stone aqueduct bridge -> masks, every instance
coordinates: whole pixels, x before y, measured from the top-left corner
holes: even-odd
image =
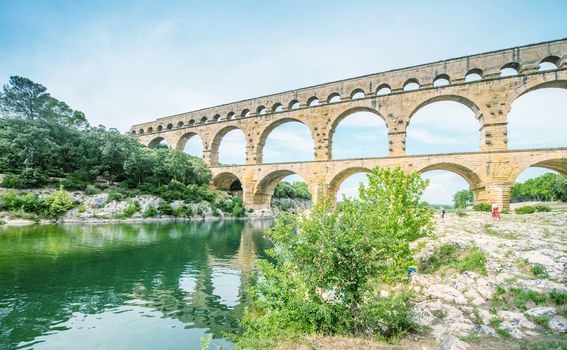
[[[519,97],[527,92],[546,87],[567,88],[567,39],[553,41],[453,59],[349,79],[304,88],[161,118],[151,122],[134,125],[130,132],[138,137],[141,143],[153,148],[164,139],[171,147],[182,149],[191,137],[198,135],[203,143],[203,158],[212,168],[213,177],[212,186],[227,190],[237,179],[241,183],[245,206],[255,209],[269,207],[274,188],[283,177],[294,173],[303,177],[308,184],[315,201],[322,195],[335,195],[341,182],[349,176],[376,166],[399,167],[408,171],[446,170],[459,174],[468,182],[477,202],[486,203],[499,203],[501,208],[508,209],[511,186],[519,174],[530,166],[546,167],[567,176],[567,148],[516,150],[508,150],[507,119],[511,104]],[[480,136],[479,152],[409,156],[405,154],[406,131],[414,114],[422,107],[438,101],[455,101],[463,104],[473,111],[478,121]],[[384,119],[388,130],[389,155],[385,157],[341,160],[332,160],[332,136],[340,121],[351,114],[360,111],[372,112]],[[289,121],[299,121],[309,127],[314,143],[314,161],[288,163],[266,164],[262,162],[263,147],[270,132],[278,126]],[[224,135],[235,128],[243,131],[246,141],[246,164],[227,166],[218,163],[219,145]],[[540,71],[540,65],[543,61],[554,65],[555,69]],[[508,67],[516,71],[514,76],[503,76],[500,72]],[[419,88],[411,90],[407,87],[417,84]]]

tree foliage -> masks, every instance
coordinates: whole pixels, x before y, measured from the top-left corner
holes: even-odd
[[[460,208],[461,209],[465,208],[470,205],[473,204],[474,199],[472,191],[468,190],[462,190],[457,192],[456,192],[453,197],[454,207],[458,209]]]
[[[551,173],[547,173],[540,176],[526,181],[522,183],[517,183],[512,187],[511,196],[512,202],[539,201],[552,201],[556,200],[567,201],[567,179],[562,175]]]
[[[309,200],[311,199],[311,195],[309,191],[307,183],[300,181],[290,183],[285,181],[282,181],[276,186],[273,197],[278,198],[283,198],[302,199]]]
[[[201,160],[176,150],[162,149],[151,150],[143,146],[132,136],[124,135],[113,129],[107,130],[104,126],[90,127],[82,112],[72,110],[67,104],[50,96],[45,87],[26,78],[12,76],[0,94],[0,172],[10,174],[4,183],[5,187],[19,187],[28,188],[41,187],[47,184],[50,177],[65,178],[64,183],[68,189],[84,189],[101,177],[110,183],[125,182],[130,188],[151,188],[169,184],[171,180],[176,180],[185,185],[205,185],[211,180],[211,172]]]
[[[276,247],[270,252],[273,262],[261,262],[261,277],[252,293],[254,301],[244,317],[246,332],[240,343],[241,347],[257,347],[266,346],[281,334],[300,333],[358,334],[367,333],[391,337],[409,330],[412,324],[408,309],[410,299],[408,295],[386,298],[381,298],[375,289],[380,284],[406,281],[408,268],[414,265],[409,245],[410,241],[429,235],[432,231],[432,211],[421,202],[421,196],[428,183],[417,173],[406,174],[400,169],[393,170],[376,168],[370,172],[368,187],[360,186],[360,199],[345,199],[340,207],[334,209],[328,201],[322,200],[307,214],[290,215],[278,220],[268,235]]]

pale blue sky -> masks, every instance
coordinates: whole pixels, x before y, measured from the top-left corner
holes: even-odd
[[[9,75],[22,75],[44,84],[54,96],[85,112],[92,125],[102,124],[124,131],[132,124],[186,111],[339,79],[487,51],[566,37],[565,17],[567,6],[566,1],[403,1],[239,1],[60,1],[0,1],[0,81],[7,82]],[[438,103],[417,112],[408,130],[408,154],[478,150],[478,123],[464,106]],[[510,117],[510,148],[519,148],[567,145],[567,91],[538,91],[514,103]],[[362,113],[346,119],[339,125],[334,140],[334,158],[379,156],[387,153],[385,127],[378,117]],[[271,134],[265,148],[265,161],[288,161],[313,159],[312,142],[306,127],[286,123]],[[464,186],[461,179],[449,173],[430,173],[432,181],[436,183],[425,199],[436,204],[447,202],[450,194]],[[221,161],[228,163],[243,161],[243,136],[236,131],[226,136],[221,145]],[[197,140],[190,140],[188,150],[199,153]],[[343,192],[348,193],[350,179],[345,184]]]

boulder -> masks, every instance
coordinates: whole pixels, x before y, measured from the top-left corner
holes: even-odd
[[[548,325],[549,328],[554,331],[560,333],[567,333],[567,320],[564,318],[559,316],[553,318],[549,320]]]
[[[440,346],[439,350],[464,350],[469,348],[468,344],[462,341],[453,335],[447,335],[443,340],[442,344]]]
[[[537,316],[551,316],[556,314],[556,309],[553,307],[537,307],[526,311],[525,314],[532,317]]]

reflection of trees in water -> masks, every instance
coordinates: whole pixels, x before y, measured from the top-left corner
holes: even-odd
[[[216,337],[222,336],[222,332],[235,332],[244,307],[244,291],[250,282],[250,277],[257,259],[270,244],[262,238],[262,231],[269,227],[270,222],[259,224],[255,222],[236,221],[232,222],[158,223],[135,225],[45,226],[17,228],[0,235],[0,337],[8,348],[12,348],[19,342],[31,340],[49,330],[50,325],[68,320],[74,312],[94,314],[134,299],[145,300],[147,307],[163,312],[164,316],[176,318],[197,328],[210,328]],[[220,264],[241,272],[238,293],[240,303],[232,307],[223,304],[220,297],[213,294],[212,269]],[[186,275],[190,271],[195,271],[195,289],[190,294],[180,288],[180,277]]]

